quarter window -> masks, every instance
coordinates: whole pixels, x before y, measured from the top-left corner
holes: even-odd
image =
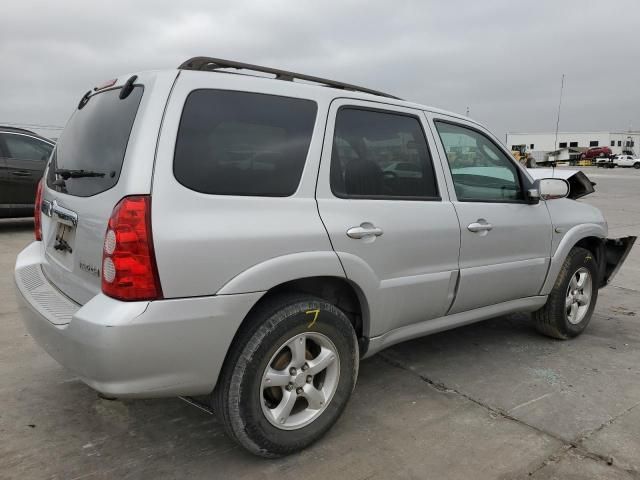
[[[475,130],[458,125],[437,121],[436,126],[444,147],[451,172],[458,201],[495,202],[508,202],[519,201],[524,198],[517,166],[485,135]]]
[[[186,100],[178,132],[174,160],[174,175],[179,182],[188,188],[207,194],[280,197],[293,195],[298,186],[306,159],[315,122],[317,107],[315,102],[308,100],[246,92],[215,90],[196,90],[190,94]]]
[[[331,159],[331,187],[334,194],[340,197],[365,198],[429,199],[439,199],[431,157],[419,119],[411,116],[387,112],[354,108],[340,108],[337,114]]]

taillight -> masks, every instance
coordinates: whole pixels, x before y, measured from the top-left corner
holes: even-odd
[[[36,193],[34,209],[34,232],[36,241],[42,241],[42,230],[41,217],[42,213],[41,209],[43,188],[43,179],[41,179],[38,184]]]
[[[126,301],[143,300],[154,300],[162,298],[162,294],[153,247],[151,228],[151,197],[147,195],[125,197],[116,206],[109,220],[103,247],[102,276],[102,291],[107,295],[117,299]]]

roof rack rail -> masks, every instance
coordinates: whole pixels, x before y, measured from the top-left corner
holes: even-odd
[[[255,71],[275,75],[275,79],[290,81],[297,79],[316,83],[339,89],[361,92],[400,100],[400,98],[395,96],[378,91],[354,85],[323,78],[267,67],[228,60],[209,57],[194,57],[181,64],[178,68],[184,70],[212,71],[229,68],[234,69]]]

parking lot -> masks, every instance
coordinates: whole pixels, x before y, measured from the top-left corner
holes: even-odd
[[[31,220],[0,221],[0,440],[0,478],[32,479],[195,478],[272,479],[379,478],[592,478],[615,479],[640,478],[640,244],[636,246],[612,285],[601,290],[594,317],[585,334],[572,341],[560,342],[537,335],[527,314],[502,317],[398,345],[362,362],[357,388],[343,417],[322,441],[300,454],[277,460],[255,458],[227,439],[215,418],[177,399],[110,401],[103,399],[49,357],[28,336],[17,314],[12,275],[15,255],[33,239]],[[640,170],[584,168],[585,173],[597,183],[596,192],[583,200],[602,209],[609,223],[611,238],[640,232]]]

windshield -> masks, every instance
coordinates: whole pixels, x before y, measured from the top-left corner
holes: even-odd
[[[136,86],[126,98],[119,99],[120,88],[109,90],[93,95],[85,105],[73,114],[55,148],[47,179],[48,186],[54,190],[76,196],[91,196],[105,191],[117,184],[122,166],[130,134],[143,93],[143,86]]]

